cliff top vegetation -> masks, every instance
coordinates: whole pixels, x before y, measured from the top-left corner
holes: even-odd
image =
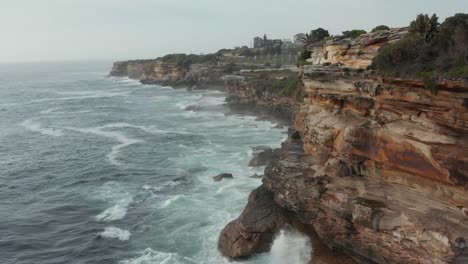
[[[409,33],[399,41],[391,44],[387,46],[380,51],[379,55],[375,57],[371,68],[375,69],[379,74],[396,77],[417,77],[426,79],[447,78],[468,78],[468,14],[460,13],[446,19],[443,23],[439,23],[438,18],[435,14],[431,16],[424,14],[418,15],[414,21],[412,21],[409,27]]]

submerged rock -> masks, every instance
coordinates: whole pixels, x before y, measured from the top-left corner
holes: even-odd
[[[233,177],[233,175],[229,173],[224,173],[220,174],[216,176],[213,177],[213,180],[217,182],[218,182],[224,179],[232,179]]]
[[[274,239],[278,232],[290,222],[287,212],[278,206],[274,201],[274,194],[268,190],[262,185],[256,189],[250,194],[247,206],[242,213],[239,218],[229,223],[221,232],[218,243],[218,247],[221,253],[225,256],[233,258],[241,258],[248,257],[254,254],[269,251],[272,245]]]

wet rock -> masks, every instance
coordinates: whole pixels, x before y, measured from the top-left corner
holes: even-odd
[[[238,219],[231,222],[223,229],[219,237],[218,246],[221,253],[225,256],[233,258],[241,258],[248,257],[254,254],[269,251],[277,233],[290,222],[287,212],[278,206],[274,201],[274,194],[268,190],[262,185],[252,192],[249,197],[248,204]]]
[[[249,163],[249,166],[255,167],[260,166],[265,166],[272,157],[273,153],[273,151],[272,149],[268,147],[264,148],[265,147],[260,148],[258,147],[252,149],[254,150],[253,157]]]
[[[217,182],[218,182],[224,179],[232,179],[233,177],[233,175],[229,173],[221,173],[223,174],[219,174],[213,177],[213,180]]]

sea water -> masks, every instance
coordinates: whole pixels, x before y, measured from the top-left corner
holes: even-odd
[[[142,85],[137,81],[106,76],[111,64],[98,62],[82,63],[57,63],[5,64],[0,66],[0,263],[120,263],[124,264],[229,263],[217,250],[218,235],[224,226],[239,215],[245,205],[250,191],[261,184],[261,180],[250,176],[263,173],[263,168],[247,167],[254,147],[260,145],[276,147],[286,138],[285,130],[276,128],[274,123],[256,120],[254,116],[232,114],[224,104],[224,92],[209,90],[188,91],[155,85]],[[283,232],[276,240],[270,253],[261,254],[243,263],[307,263],[311,251],[308,238]],[[214,182],[212,177],[220,173],[233,173],[234,179]],[[187,111],[186,106],[196,106],[197,111]]]

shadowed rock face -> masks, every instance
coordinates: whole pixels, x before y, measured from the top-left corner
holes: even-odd
[[[273,202],[273,194],[262,185],[255,190],[250,194],[248,204],[238,219],[235,220],[228,224],[222,231],[219,238],[218,248],[223,255],[233,258],[241,258],[250,256],[254,254],[269,251],[276,235],[289,221],[286,211]]]

